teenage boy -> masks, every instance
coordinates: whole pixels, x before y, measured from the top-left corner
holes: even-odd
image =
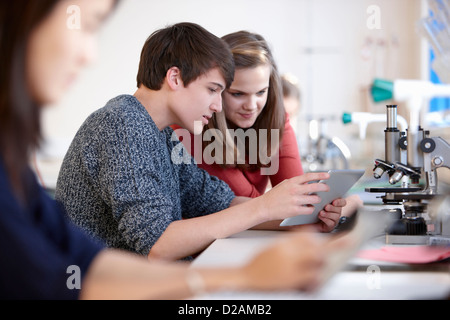
[[[263,196],[252,200],[235,196],[227,184],[192,164],[173,160],[175,147],[181,142],[173,140],[171,125],[178,125],[194,133],[200,133],[202,129],[197,123],[207,124],[214,112],[220,112],[222,108],[221,92],[233,82],[234,64],[230,50],[223,41],[198,25],[190,23],[181,23],[155,32],[147,40],[142,51],[137,80],[138,89],[134,95],[121,95],[109,101],[106,106],[92,114],[81,127],[73,141],[64,160],[57,183],[56,198],[62,203],[71,219],[93,236],[101,240],[111,247],[132,251],[143,255],[170,260],[183,259],[201,251],[216,239],[225,237],[267,222],[301,214],[312,213],[312,208],[306,205],[320,202],[320,197],[309,194],[328,190],[327,185],[307,182],[329,178],[327,173],[309,174],[286,181]],[[337,222],[345,202],[343,199],[329,209],[330,215]]]

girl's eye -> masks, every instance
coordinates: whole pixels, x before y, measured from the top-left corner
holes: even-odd
[[[242,95],[242,93],[232,93],[230,94],[234,97],[241,97]]]
[[[264,90],[257,93],[258,96],[262,96],[267,92]]]

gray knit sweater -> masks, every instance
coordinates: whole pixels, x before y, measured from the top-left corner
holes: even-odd
[[[69,217],[89,234],[105,243],[110,247],[119,248],[146,255],[171,222],[185,218],[190,218],[215,213],[228,207],[235,196],[227,184],[196,166],[193,159],[190,164],[177,164],[172,161],[174,148],[179,157],[186,156],[187,152],[182,148],[179,141],[172,141],[172,128],[160,131],[144,107],[134,96],[122,95],[109,101],[105,107],[93,113],[80,128],[64,159],[57,184],[56,199],[62,203]]]

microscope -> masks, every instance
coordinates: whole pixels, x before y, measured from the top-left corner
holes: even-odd
[[[441,216],[449,216],[448,200],[449,196],[448,191],[441,195],[438,186],[437,169],[444,167],[450,169],[450,146],[442,137],[431,137],[429,131],[425,130],[420,126],[419,119],[420,108],[426,98],[438,96],[450,96],[450,86],[412,80],[403,80],[390,83],[383,80],[375,80],[371,91],[375,101],[393,97],[396,101],[405,101],[410,113],[410,119],[408,129],[402,133],[397,126],[397,105],[390,105],[386,106],[385,155],[384,159],[376,159],[373,173],[374,179],[380,179],[385,173],[388,177],[390,187],[372,188],[366,188],[366,192],[386,194],[382,198],[384,204],[392,207],[385,210],[391,219],[391,224],[386,230],[386,244],[411,244],[423,245],[450,238],[450,227]],[[437,214],[437,206],[441,214]],[[444,204],[438,207],[436,203]],[[386,95],[389,90],[391,94]]]

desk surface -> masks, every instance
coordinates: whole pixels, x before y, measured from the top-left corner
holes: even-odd
[[[197,297],[201,299],[228,299],[232,300],[263,299],[273,300],[282,299],[286,300],[293,299],[336,299],[343,300],[347,299],[356,300],[361,299],[365,300],[374,299],[439,299],[448,298],[450,293],[450,263],[423,266],[419,268],[412,268],[408,265],[372,261],[354,258],[350,260],[344,270],[336,274],[320,291],[313,294],[308,294],[296,292],[280,292],[274,293],[252,292],[220,292],[203,297]],[[192,263],[192,267],[235,266],[245,264],[258,252],[275,241],[282,232],[268,231],[246,231],[224,239],[217,240],[208,248]],[[367,272],[369,266],[378,267],[380,272],[375,277],[373,272]]]

